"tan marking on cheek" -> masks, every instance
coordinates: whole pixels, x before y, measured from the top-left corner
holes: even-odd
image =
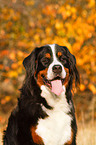
[[[57,53],[58,57],[62,56],[62,52],[59,52]]]
[[[73,131],[71,129],[71,139],[64,145],[71,145],[73,140]]]
[[[69,79],[69,69],[65,68],[64,68],[66,72],[66,77],[64,83],[65,86],[67,86]]]
[[[46,78],[47,74],[47,69],[48,71],[47,67],[46,69],[39,72],[37,76],[37,84],[41,87],[43,85],[44,85],[43,79],[41,75],[44,75]]]
[[[51,56],[48,52],[47,54],[46,52],[45,57],[50,59],[51,57]]]
[[[37,135],[35,131],[36,131],[36,126],[32,126],[30,130],[31,130],[32,140],[33,138],[34,143],[41,145],[43,145],[43,141],[41,137]]]

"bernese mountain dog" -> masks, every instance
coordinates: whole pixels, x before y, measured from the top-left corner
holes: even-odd
[[[18,100],[18,104],[16,108],[12,112],[8,122],[8,126],[5,132],[4,131],[3,144],[6,145],[76,145],[76,136],[77,128],[75,116],[75,112],[72,99],[72,85],[74,81],[76,85],[77,84],[79,83],[79,74],[76,67],[76,60],[74,56],[69,52],[68,48],[64,46],[60,46],[56,44],[51,44],[53,45],[46,45],[39,48],[35,48],[29,56],[24,59],[23,64],[26,70],[26,76],[22,87],[20,90],[21,94],[19,99]]]

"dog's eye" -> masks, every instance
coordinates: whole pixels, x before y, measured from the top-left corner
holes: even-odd
[[[45,66],[49,64],[50,59],[45,57],[41,59],[42,64]]]
[[[60,58],[59,58],[61,62],[62,62],[65,67],[68,67],[69,65],[67,59],[67,58],[62,55]]]
[[[61,57],[60,55],[60,59],[63,63],[67,63],[67,62],[66,58],[62,55]]]

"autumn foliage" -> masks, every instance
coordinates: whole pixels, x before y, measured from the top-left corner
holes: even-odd
[[[11,96],[17,96],[19,91],[17,91],[20,87],[24,77],[24,69],[22,65],[23,60],[35,47],[47,44],[58,43],[56,44],[67,46],[71,52],[75,55],[77,62],[77,66],[79,70],[81,78],[80,91],[84,91],[87,89],[91,91],[95,96],[96,92],[96,35],[96,21],[95,4],[95,0],[64,0],[66,1],[61,0],[57,1],[58,0],[42,0],[42,2],[39,0],[38,1],[32,0],[8,0],[10,1],[3,0],[0,5],[0,63],[0,68],[1,82],[0,84],[1,88],[0,93],[1,91],[1,104],[5,104],[12,99]]]

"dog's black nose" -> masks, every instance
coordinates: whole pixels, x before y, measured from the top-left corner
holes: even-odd
[[[53,68],[52,68],[54,73],[59,74],[62,72],[62,67],[59,65],[54,65]]]

